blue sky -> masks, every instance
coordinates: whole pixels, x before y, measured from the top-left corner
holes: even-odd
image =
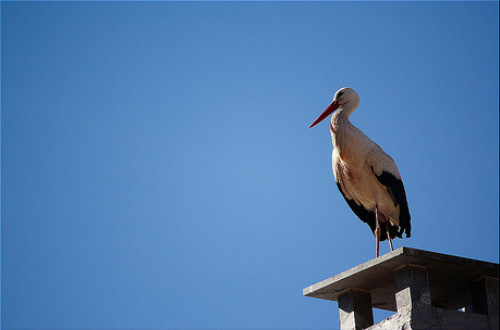
[[[2,328],[59,329],[206,329],[323,329],[339,327],[337,303],[302,297],[302,289],[375,257],[375,240],[368,227],[354,216],[336,188],[331,171],[331,142],[327,123],[307,128],[329,103],[337,89],[349,85],[361,95],[360,107],[350,120],[394,157],[405,183],[413,225],[411,239],[395,241],[395,248],[404,246],[496,262],[499,258],[499,77],[498,2],[207,2],[77,2],[2,2],[2,94]],[[381,253],[389,251],[387,244],[381,244]]]

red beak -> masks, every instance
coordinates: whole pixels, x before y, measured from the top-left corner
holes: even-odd
[[[338,101],[335,101],[331,103],[317,119],[313,122],[309,128],[311,128],[319,123],[331,114],[340,106],[337,102]]]

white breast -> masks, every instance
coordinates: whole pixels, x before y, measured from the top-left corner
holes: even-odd
[[[395,207],[390,195],[385,186],[380,183],[375,174],[380,175],[383,170],[389,171],[396,176],[400,177],[399,173],[391,157],[386,154],[379,146],[353,125],[348,122],[338,127],[331,128],[334,148],[332,155],[332,167],[335,179],[340,184],[342,191],[346,198],[352,199],[369,211],[374,211],[377,203],[380,211],[388,217],[394,225],[399,225],[399,206]]]

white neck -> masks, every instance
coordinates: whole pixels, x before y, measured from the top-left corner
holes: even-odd
[[[350,115],[356,110],[359,105],[359,99],[353,99],[342,105],[337,111],[339,114],[339,116],[345,116],[346,119],[349,119]]]
[[[332,115],[331,120],[330,130],[331,132],[332,140],[334,147],[338,147],[337,139],[342,139],[349,130],[349,128],[353,127],[349,119],[350,115],[355,111],[359,104],[359,100],[356,102],[350,101],[344,104]]]

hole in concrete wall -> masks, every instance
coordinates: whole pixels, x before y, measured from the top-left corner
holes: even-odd
[[[374,324],[376,324],[389,317],[395,314],[395,312],[393,311],[384,310],[380,309],[373,308],[373,312]]]

